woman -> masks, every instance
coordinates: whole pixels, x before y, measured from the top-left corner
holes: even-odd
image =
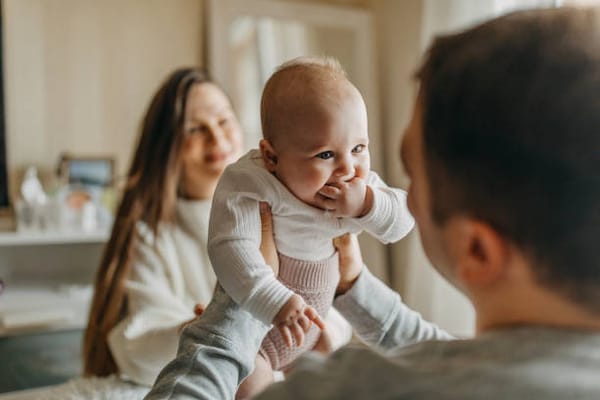
[[[135,382],[150,385],[163,365],[175,356],[180,326],[193,318],[195,305],[209,302],[216,280],[205,250],[210,200],[219,177],[226,166],[239,157],[242,145],[242,133],[229,101],[220,88],[210,81],[203,71],[191,67],[173,72],[163,84],[153,98],[143,121],[141,135],[128,176],[121,203],[118,209],[111,237],[104,252],[96,278],[95,291],[84,341],[84,374],[104,376],[119,372]]]
[[[84,375],[89,376],[105,376],[114,374],[143,385],[151,385],[163,366],[175,357],[180,327],[192,319],[210,299],[216,280],[206,250],[208,222],[211,200],[218,180],[225,167],[240,156],[242,145],[242,132],[227,95],[201,71],[195,67],[174,71],[156,93],[143,121],[141,135],[129,173],[110,239],[103,255],[97,275],[88,325],[84,339]],[[330,331],[334,338],[324,337],[319,346],[326,351],[349,340],[349,325],[334,312],[327,319],[337,328]]]

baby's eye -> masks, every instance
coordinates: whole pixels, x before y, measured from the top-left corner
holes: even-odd
[[[360,144],[356,146],[352,149],[353,154],[354,153],[360,153],[366,149],[366,146],[362,144]]]
[[[332,158],[334,155],[332,151],[325,151],[316,155],[316,157],[326,160]]]
[[[218,121],[219,125],[219,126],[223,126],[227,125],[230,121],[229,118],[223,118]]]

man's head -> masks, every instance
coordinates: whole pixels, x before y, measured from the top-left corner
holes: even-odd
[[[600,26],[597,13],[590,10],[553,9],[514,13],[485,23],[461,33],[439,38],[432,45],[417,75],[420,85],[420,94],[415,107],[415,114],[403,146],[403,158],[412,176],[413,186],[409,192],[409,203],[419,222],[424,245],[430,257],[443,273],[450,274],[454,249],[434,245],[433,240],[450,243],[439,228],[446,226],[459,218],[478,222],[468,227],[483,232],[481,243],[471,243],[474,257],[486,246],[485,238],[502,238],[500,242],[515,246],[528,259],[533,278],[540,286],[551,289],[570,301],[595,314],[600,314],[600,172]]]
[[[349,181],[356,177],[365,178],[370,168],[366,106],[358,90],[346,77],[345,73],[337,61],[327,58],[313,58],[301,57],[281,65],[266,83],[261,100],[261,118],[264,138],[261,142],[260,147],[266,167],[297,197],[306,203],[317,206],[316,200],[324,186],[341,181]]]

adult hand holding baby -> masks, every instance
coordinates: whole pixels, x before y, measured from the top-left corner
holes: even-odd
[[[360,248],[357,236],[354,234],[348,233],[334,239],[333,242],[334,246],[338,252],[339,258],[339,264],[340,280],[335,294],[338,296],[347,292],[355,283],[363,269],[364,265]]]
[[[270,207],[267,202],[259,202],[259,208],[261,223],[261,236],[260,251],[263,256],[265,263],[271,267],[275,276],[278,276],[279,270],[279,261],[273,233],[274,232],[272,216]]]

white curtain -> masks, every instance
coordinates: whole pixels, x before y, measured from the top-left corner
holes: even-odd
[[[304,24],[287,21],[283,22],[272,18],[243,17],[235,20],[231,28],[231,55],[233,62],[232,66],[234,79],[232,93],[239,119],[246,132],[246,147],[255,148],[262,137],[260,122],[260,96],[267,79],[281,62],[308,52],[307,28]]]
[[[422,46],[424,50],[435,35],[456,30],[511,11],[522,9],[545,7],[552,7],[559,4],[561,0],[424,0],[424,6],[422,30]]]

